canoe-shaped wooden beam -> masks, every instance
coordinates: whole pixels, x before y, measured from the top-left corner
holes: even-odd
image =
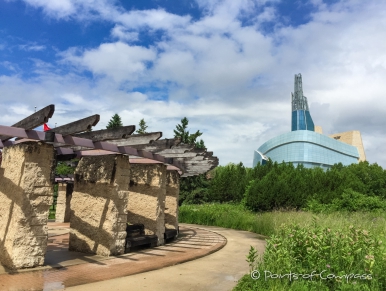
[[[125,126],[117,128],[106,129],[94,131],[84,132],[83,133],[75,134],[75,136],[83,138],[90,139],[94,141],[103,141],[108,140],[125,139],[129,137],[135,130],[135,125],[128,125],[130,126]]]
[[[58,134],[60,134],[64,136],[66,135],[70,135],[82,132],[91,130],[92,126],[94,126],[98,123],[100,119],[100,115],[96,114],[67,124],[54,128],[53,128],[47,132],[54,132]]]
[[[158,153],[166,149],[171,149],[171,148],[180,144],[181,140],[179,139],[161,139],[157,140],[150,140],[149,143],[145,144],[134,144],[130,146],[134,147],[138,149],[141,149],[149,151],[153,153]]]
[[[51,104],[25,118],[11,126],[14,127],[26,129],[33,129],[43,124],[48,122],[49,118],[51,118],[55,111],[55,105]],[[2,135],[1,134],[0,139],[4,141],[14,137],[12,136],[8,136]]]
[[[109,140],[109,142],[117,145],[118,146],[131,146],[143,144],[147,144],[151,141],[153,140],[157,140],[162,137],[162,132],[154,132],[152,133],[131,135],[126,138],[122,139],[117,139]]]

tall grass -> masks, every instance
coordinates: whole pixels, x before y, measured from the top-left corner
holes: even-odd
[[[334,229],[340,229],[349,228],[351,224],[357,228],[367,229],[376,234],[386,235],[386,213],[378,212],[364,213],[366,212],[336,212],[328,214],[315,214],[310,212],[298,211],[276,211],[261,213],[255,213],[245,209],[241,204],[228,204],[210,203],[212,204],[194,205],[183,205],[180,207],[179,218],[180,222],[204,225],[209,225],[248,231],[267,236],[277,234],[279,227],[283,224],[289,224],[294,223],[304,227],[310,227],[315,219],[319,226]]]

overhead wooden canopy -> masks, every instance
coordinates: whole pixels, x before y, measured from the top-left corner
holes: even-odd
[[[119,128],[91,131],[91,128],[99,122],[100,116],[95,115],[54,128],[46,132],[36,131],[31,129],[46,122],[53,115],[54,105],[50,105],[45,108],[35,113],[16,124],[19,128],[15,126],[10,127],[0,126],[0,134],[2,138],[0,140],[0,148],[29,140],[35,140],[49,142],[53,143],[57,153],[58,160],[63,160],[72,158],[76,156],[80,157],[86,155],[125,154],[130,156],[130,163],[162,163],[170,165],[167,169],[179,169],[183,177],[188,176],[192,176],[204,173],[212,169],[218,165],[218,158],[213,156],[213,152],[209,152],[205,149],[198,149],[191,145],[181,143],[180,139],[160,139],[162,136],[162,132],[155,132],[144,134],[136,134],[132,135],[135,129],[134,125],[125,126]],[[13,137],[17,137],[23,139],[16,141],[8,141]],[[51,139],[48,140],[49,135]]]

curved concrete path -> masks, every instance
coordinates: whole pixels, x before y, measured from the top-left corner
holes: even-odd
[[[232,290],[236,285],[238,280],[249,271],[249,267],[246,258],[251,245],[258,249],[259,253],[263,253],[265,246],[265,242],[263,237],[253,233],[216,227],[182,224],[181,226],[189,228],[199,228],[211,231],[220,234],[226,238],[227,244],[221,249],[207,256],[191,261],[177,265],[130,276],[67,288],[64,290],[91,291],[118,290],[149,290],[156,291],[160,290],[177,291],[198,290],[202,291],[207,290]]]
[[[0,268],[0,290],[109,290],[179,290],[231,290],[242,276],[248,272],[248,265],[245,259],[251,245],[257,248],[260,253],[264,251],[265,242],[262,237],[249,232],[213,227],[194,225],[180,224],[180,235],[178,239],[166,245],[155,248],[134,250],[130,253],[116,257],[104,257],[68,251],[68,224],[50,223],[49,228],[49,242],[46,257],[46,266],[32,269],[20,270],[16,272],[9,271]]]

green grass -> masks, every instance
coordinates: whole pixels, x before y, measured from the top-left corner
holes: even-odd
[[[295,223],[303,227],[310,227],[314,218],[320,227],[327,227],[331,229],[345,229],[352,225],[358,228],[370,230],[372,232],[382,235],[386,235],[386,213],[372,213],[354,212],[350,213],[340,212],[336,212],[328,214],[315,214],[310,212],[298,211],[277,211],[261,213],[255,213],[244,209],[243,205],[233,204],[228,204],[210,203],[212,204],[192,205],[182,205],[179,210],[179,222],[215,226],[249,231],[267,236],[277,234],[279,227],[283,224]]]

